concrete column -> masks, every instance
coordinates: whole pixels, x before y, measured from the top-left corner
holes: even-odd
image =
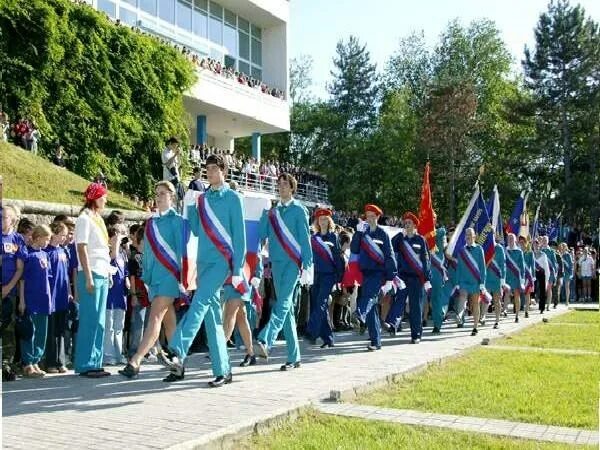
[[[196,119],[196,144],[206,144],[208,136],[207,133],[207,119],[205,115],[198,115]]]
[[[261,160],[261,134],[257,132],[256,132],[252,134],[252,155],[258,164],[260,164]]]

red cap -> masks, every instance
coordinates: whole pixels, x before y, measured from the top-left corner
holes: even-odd
[[[332,212],[330,209],[324,208],[320,208],[316,210],[314,214],[316,219],[320,217],[325,216],[331,217],[332,216]]]
[[[107,189],[102,184],[98,183],[91,183],[87,188],[84,194],[86,201],[93,201],[98,199],[107,194]]]
[[[411,220],[414,224],[416,226],[420,225],[419,224],[419,220],[417,216],[413,213],[409,211],[410,212],[405,212],[403,216],[402,217],[403,220]]]
[[[383,215],[383,210],[376,205],[372,204],[367,204],[365,207],[365,213],[370,211],[371,212],[372,212],[379,216]]]

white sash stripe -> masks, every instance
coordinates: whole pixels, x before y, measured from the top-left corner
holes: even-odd
[[[297,254],[301,256],[301,248],[299,244],[286,225],[281,216],[279,210],[275,209],[275,217],[281,229],[287,240],[294,249]]]
[[[204,201],[205,209],[210,220],[215,226],[220,236],[224,239],[226,243],[230,248],[233,253],[233,248],[231,236],[227,232],[219,220],[210,206],[207,198],[205,196]]]

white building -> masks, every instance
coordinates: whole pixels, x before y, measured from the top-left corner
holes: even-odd
[[[283,92],[284,98],[279,98],[241,83],[235,78],[227,78],[207,69],[198,69],[198,81],[185,96],[184,103],[191,119],[189,124],[191,143],[203,143],[225,149],[233,149],[233,139],[238,137],[253,136],[253,155],[260,160],[260,134],[289,131],[288,78],[288,43],[287,26],[289,18],[289,0],[86,0],[95,8],[106,13],[112,18],[165,38],[204,57],[218,60],[226,67],[230,67]]]

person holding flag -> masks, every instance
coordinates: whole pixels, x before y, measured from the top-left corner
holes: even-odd
[[[525,318],[529,318],[529,311],[531,299],[531,294],[534,290],[535,286],[535,274],[536,270],[535,265],[535,260],[533,252],[527,242],[527,238],[523,236],[519,236],[519,242],[522,252],[523,250],[525,273],[525,284],[523,294],[524,302],[524,312]]]
[[[464,317],[467,300],[469,300],[470,306],[470,310],[473,316],[474,327],[471,333],[472,336],[477,335],[480,312],[480,295],[488,292],[485,288],[486,276],[486,269],[484,252],[481,246],[476,243],[476,234],[474,229],[470,227],[465,230],[465,240],[466,245],[459,251],[457,269],[457,279],[460,290],[460,297],[458,302],[457,315],[458,327],[464,326]]]
[[[432,288],[431,281],[430,255],[427,244],[422,236],[418,234],[416,228],[419,224],[419,220],[413,212],[406,212],[403,216],[404,233],[400,232],[393,238],[392,245],[394,252],[398,255],[397,264],[399,279],[406,285],[409,307],[409,319],[411,331],[411,344],[418,344],[422,338],[423,316],[423,306],[425,291],[429,292]],[[400,305],[397,301],[393,303],[385,322],[395,327],[402,318],[399,312]]]
[[[376,204],[366,204],[365,209],[366,222],[358,222],[356,233],[353,235],[350,248],[351,254],[358,255],[358,263],[362,277],[362,285],[357,302],[357,308],[353,316],[362,324],[366,323],[369,333],[370,343],[367,347],[368,352],[381,349],[381,336],[380,321],[377,307],[380,291],[385,295],[394,289],[394,281],[397,272],[395,259],[390,238],[386,231],[378,226],[378,221],[383,212]]]
[[[489,263],[487,267],[486,280],[485,284],[488,291],[492,296],[494,306],[495,318],[494,329],[498,328],[502,307],[501,302],[503,290],[506,284],[506,258],[504,246],[500,244],[502,237],[500,233],[495,233],[494,256]],[[480,323],[484,325],[487,311],[484,308],[481,313]]]
[[[294,297],[298,284],[307,286],[313,283],[313,256],[310,242],[309,215],[305,207],[293,197],[297,190],[297,181],[290,173],[281,173],[278,178],[280,201],[269,210],[265,210],[260,220],[259,233],[261,241],[267,238],[272,269],[272,274],[277,300],[273,307],[269,321],[259,334],[257,340],[260,356],[267,358],[279,332],[283,329],[287,347],[287,361],[279,369],[283,371],[300,367],[301,358],[297,335],[294,308]]]
[[[506,281],[512,292],[515,315],[515,322],[519,322],[519,315],[521,298],[521,294],[525,289],[525,263],[522,249],[517,246],[517,240],[515,234],[509,232],[508,237],[508,243],[506,251],[506,265],[507,269],[506,274]]]
[[[341,255],[341,249],[338,237],[335,233],[335,227],[332,217],[332,210],[325,208],[318,208],[315,213],[315,222],[314,226],[315,232],[311,237],[311,244],[314,258],[315,278],[311,291],[311,310],[306,332],[307,338],[313,342],[319,337],[323,340],[322,348],[334,346],[334,339],[329,314],[328,299],[335,284],[340,283],[344,272],[345,263]]]
[[[436,243],[435,251],[430,252],[431,260],[431,282],[432,288],[430,293],[431,297],[433,326],[432,334],[440,334],[443,320],[447,311],[450,296],[445,284],[450,282],[448,271],[446,265],[445,249],[447,244],[446,235],[446,229],[442,227],[436,229],[435,235]]]
[[[119,373],[128,378],[134,378],[138,375],[141,363],[144,357],[154,345],[159,337],[162,324],[164,327],[166,336],[169,341],[176,326],[176,318],[174,304],[174,300],[185,294],[185,289],[182,284],[182,277],[181,272],[186,243],[185,231],[187,227],[184,220],[175,210],[173,206],[176,199],[176,189],[170,181],[160,181],[155,186],[157,212],[146,221],[142,263],[142,278],[148,289],[148,297],[151,302],[151,306],[147,325],[142,340],[135,353],[130,359],[128,363]]]
[[[177,326],[168,347],[175,355],[170,364],[171,373],[162,381],[175,382],[184,379],[184,362],[190,347],[202,323],[205,322],[214,380],[208,383],[209,387],[217,388],[232,382],[232,376],[222,322],[222,313],[219,294],[223,285],[230,284],[243,295],[248,289],[243,277],[243,270],[246,252],[245,227],[242,198],[225,183],[226,166],[222,155],[208,155],[206,162],[207,178],[211,188],[199,195],[195,204],[188,206],[188,218],[190,230],[198,239],[196,289],[192,302],[187,312]]]

